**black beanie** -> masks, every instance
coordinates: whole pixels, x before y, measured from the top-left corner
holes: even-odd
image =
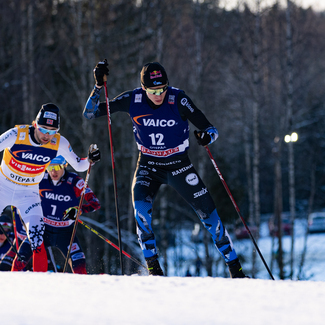
[[[59,108],[55,105],[51,103],[46,103],[48,104],[43,104],[36,118],[36,121],[38,125],[42,125],[52,127],[59,129],[60,127],[60,121]]]
[[[140,74],[141,78],[141,84],[146,87],[148,88],[155,87],[160,85],[164,85],[168,84],[168,79],[167,74],[164,68],[160,63],[156,62],[151,62],[146,64],[145,64],[142,69]]]

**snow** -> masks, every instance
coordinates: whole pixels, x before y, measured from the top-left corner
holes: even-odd
[[[240,279],[201,277],[159,277],[147,276],[77,275],[66,273],[0,272],[2,299],[2,307],[1,324],[22,325],[34,325],[97,324],[142,325],[205,324],[231,325],[308,324],[324,324],[325,310],[323,306],[325,299],[325,282],[311,281],[278,281],[255,279]]]

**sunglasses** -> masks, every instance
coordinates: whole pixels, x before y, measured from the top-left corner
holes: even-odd
[[[5,222],[2,222],[0,223],[4,231],[7,233],[11,231],[11,226],[13,226],[9,223]],[[2,229],[0,229],[0,234],[3,234]]]
[[[157,95],[159,96],[164,92],[167,90],[168,86],[167,84],[166,86],[165,86],[162,88],[157,89],[153,89],[147,88],[145,87],[146,92],[153,95]]]
[[[47,169],[49,172],[54,171],[52,170],[58,171],[64,168],[64,165],[62,164],[58,165],[49,165],[47,168]]]
[[[54,130],[51,130],[41,127],[37,124],[36,123],[37,128],[41,133],[45,134],[54,135],[59,131],[58,129]]]

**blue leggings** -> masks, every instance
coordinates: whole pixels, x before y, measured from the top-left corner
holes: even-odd
[[[167,184],[173,187],[185,200],[194,210],[204,226],[210,233],[217,249],[227,263],[237,258],[232,242],[229,235],[217,213],[214,203],[206,187],[191,163],[187,155],[178,156],[172,160],[170,159],[152,159],[140,154],[132,185],[133,195],[133,201],[137,230],[138,239],[145,258],[149,258],[157,255],[157,249],[155,236],[151,226],[152,220],[152,208],[154,200],[161,184]]]

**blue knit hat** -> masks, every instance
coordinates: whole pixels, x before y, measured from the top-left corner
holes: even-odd
[[[67,163],[67,162],[64,157],[60,155],[61,156],[58,156],[51,160],[50,165],[66,165]]]

